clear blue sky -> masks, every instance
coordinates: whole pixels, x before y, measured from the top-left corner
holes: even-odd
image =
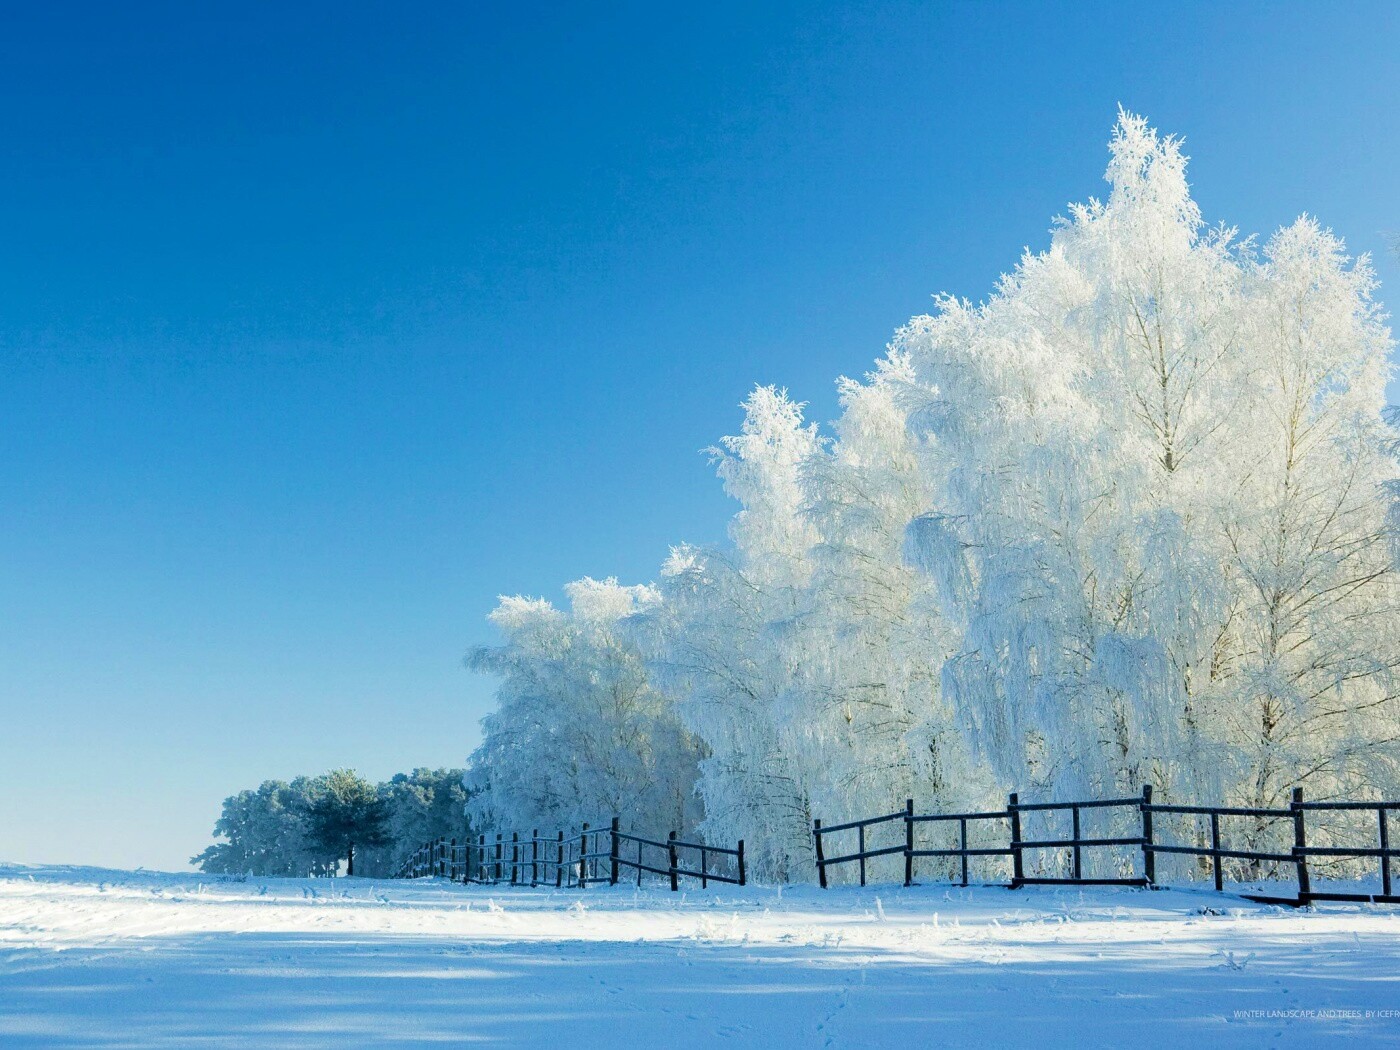
[[[720,540],[730,511],[699,450],[738,425],[737,404],[754,382],[784,384],[830,419],[835,376],[867,370],[893,329],[942,289],[978,299],[1070,202],[1101,192],[1106,142],[1119,102],[1185,138],[1205,215],[1265,233],[1307,210],[1374,255],[1400,223],[1400,9],[1393,3],[1246,5],[1129,4],[627,5],[226,5],[133,5],[30,5],[10,11],[0,45],[0,772],[0,859],[178,867],[205,844],[222,796],[265,779],[349,764],[376,778],[419,764],[462,764],[492,689],[460,668],[465,650],[492,637],[484,619],[501,591],[548,595],[580,574],[650,580],[671,542]],[[1377,258],[1385,295],[1400,285],[1395,259]]]

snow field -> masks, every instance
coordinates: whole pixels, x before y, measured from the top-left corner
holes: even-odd
[[[439,881],[227,879],[94,869],[0,867],[0,1045],[7,1047],[279,1047],[451,1045],[548,1046],[930,1046],[934,1045],[1139,1046],[1205,1045],[1310,1046],[1329,1040],[1400,1042],[1400,920],[1395,909],[1336,907],[1294,912],[1206,892],[915,887],[690,891],[599,887],[580,892],[468,888]]]

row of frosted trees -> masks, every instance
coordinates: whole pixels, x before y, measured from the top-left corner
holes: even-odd
[[[419,768],[374,785],[350,770],[333,770],[318,776],[299,776],[290,781],[270,780],[226,798],[214,827],[215,842],[190,860],[206,873],[291,877],[326,876],[349,870],[352,852],[354,874],[390,878],[423,843],[440,838],[467,839],[473,831],[464,814],[468,795],[463,786],[464,769]]]
[[[1148,781],[1167,799],[1276,805],[1298,784],[1313,798],[1374,796],[1397,788],[1400,609],[1396,573],[1395,432],[1383,418],[1390,338],[1375,302],[1368,261],[1348,259],[1338,239],[1306,216],[1260,245],[1204,223],[1189,193],[1180,145],[1124,113],[1112,138],[1108,199],[1072,208],[1043,254],[1027,254],[982,305],[941,297],[934,315],[911,319],[864,381],[840,380],[841,414],[826,437],[781,390],[758,388],[746,402],[742,431],[713,450],[725,489],[740,505],[724,548],[676,547],[653,585],[630,587],[585,578],[568,586],[569,609],[508,597],[491,616],[506,642],[471,655],[471,666],[501,676],[500,703],[471,762],[477,820],[487,826],[558,827],[619,812],[642,824],[749,842],[755,873],[771,879],[810,879],[810,820],[891,811],[912,795],[921,807],[977,808],[1003,800],[1008,785],[1043,797],[1131,794]]]

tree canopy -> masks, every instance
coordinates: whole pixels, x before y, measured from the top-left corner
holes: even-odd
[[[391,876],[408,856],[426,841],[442,838],[465,840],[472,832],[464,809],[469,796],[462,784],[463,769],[418,769],[373,786],[349,770],[335,770],[317,777],[299,777],[291,782],[270,781],[227,798],[213,831],[222,839],[191,860],[205,872],[295,877],[335,874],[352,841],[355,847],[355,875]]]

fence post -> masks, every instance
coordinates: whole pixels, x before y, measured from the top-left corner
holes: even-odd
[[[1149,887],[1155,883],[1155,853],[1153,849],[1153,832],[1152,811],[1148,807],[1152,805],[1153,790],[1152,785],[1148,784],[1143,786],[1142,805],[1142,833],[1143,837],[1144,873],[1145,881]]]
[[[813,820],[813,831],[815,843],[815,851],[820,888],[827,889],[827,881],[821,825],[820,818]]]
[[[588,875],[587,874],[588,834],[590,826],[586,821],[582,826],[582,830],[580,838],[578,885],[580,889],[586,889]]]
[[[1305,812],[1302,807],[1303,795],[1301,787],[1295,787],[1292,792],[1291,809],[1293,814],[1295,845],[1294,850],[1299,888],[1298,895],[1299,906],[1309,904],[1311,894],[1306,855],[1298,851],[1306,847]]]
[[[1011,888],[1017,888],[1022,884],[1024,876],[1023,865],[1023,857],[1021,845],[1021,828],[1018,793],[1011,792],[1008,799],[1008,814],[1010,819],[1012,856],[1013,862],[1013,877]]]
[[[1388,812],[1384,806],[1377,806],[1379,822],[1378,827],[1378,843],[1382,852],[1381,865],[1383,896],[1392,896],[1391,859],[1389,855]]]
[[[960,858],[961,862],[961,883],[964,888],[968,885],[968,874],[967,833],[967,817],[959,817]]]
[[[905,861],[904,884],[907,888],[912,885],[913,867],[913,816],[914,808],[913,799],[906,799],[905,815],[905,846],[904,855]]]
[[[512,839],[511,864],[511,872],[510,885],[518,885],[519,859],[519,843],[518,832],[512,832]]]
[[[487,845],[486,844],[486,837],[483,833],[479,838],[477,879],[484,882],[489,871]]]
[[[740,886],[746,886],[746,881],[745,845],[743,839],[739,839],[737,845],[738,878]]]
[[[563,841],[564,837],[564,833],[562,829],[558,832],[557,860],[556,865],[556,888],[562,888],[565,865],[565,857]]]
[[[858,845],[860,886],[865,887],[867,882],[866,861],[865,826],[863,823],[858,826]]]
[[[457,845],[455,837],[450,840],[449,863],[449,869],[448,876],[450,881],[456,881],[456,867]]]
[[[677,861],[676,832],[672,831],[668,833],[668,852],[670,887],[673,892],[678,891],[678,865]]]
[[[1072,838],[1075,844],[1072,848],[1073,868],[1073,877],[1077,882],[1082,878],[1082,854],[1080,844],[1081,832],[1080,809],[1076,804],[1072,809]]]
[[[1223,891],[1222,859],[1220,855],[1219,816],[1218,812],[1212,811],[1210,815],[1212,855],[1213,862],[1214,884],[1216,891]]]
[[[531,837],[531,884],[532,888],[538,884],[539,832],[537,828],[532,830]]]
[[[620,821],[618,817],[614,816],[611,821],[610,830],[610,885],[616,885],[619,877],[619,856],[620,846],[619,827]]]
[[[497,832],[495,844],[495,861],[494,882],[499,883],[502,878],[502,867],[503,853],[502,834]]]

